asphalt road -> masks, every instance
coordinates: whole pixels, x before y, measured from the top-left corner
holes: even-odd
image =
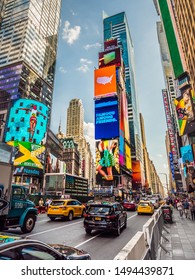
[[[9,232],[15,233],[23,236],[27,236],[32,239],[39,240],[49,244],[56,243],[64,244],[82,249],[90,253],[92,260],[112,260],[136,233],[138,231],[142,231],[143,226],[146,222],[151,216],[145,215],[140,215],[138,216],[136,212],[127,212],[128,216],[127,227],[126,229],[122,230],[121,235],[117,237],[113,234],[109,233],[96,231],[92,231],[91,235],[86,234],[83,225],[83,218],[77,218],[71,221],[66,221],[58,219],[54,221],[50,221],[46,214],[39,214],[34,230],[30,233],[25,235],[21,233],[20,229],[10,229]]]

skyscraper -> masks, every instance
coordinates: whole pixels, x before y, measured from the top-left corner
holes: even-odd
[[[49,118],[51,110],[53,91],[55,68],[57,45],[58,31],[60,16],[61,0],[54,0],[38,1],[34,0],[20,1],[4,0],[0,5],[0,39],[0,90],[1,96],[8,96],[11,101],[21,98],[33,99],[44,103],[49,109]],[[5,106],[0,108],[3,109],[7,109]]]
[[[0,3],[0,141],[8,142],[8,144],[17,147],[18,151],[15,156],[14,167],[14,182],[40,187],[41,181],[43,174],[45,159],[45,150],[46,134],[47,128],[50,124],[56,59],[58,32],[60,18],[61,0],[1,0]]]
[[[104,41],[105,41],[111,38],[117,38],[118,43],[122,50],[122,55],[125,67],[125,75],[126,79],[125,86],[127,95],[128,105],[128,115],[130,131],[131,153],[132,160],[136,160],[140,161],[143,171],[143,156],[141,139],[141,135],[139,115],[138,101],[137,96],[135,78],[134,51],[133,44],[131,37],[129,28],[125,12],[120,13],[109,17],[104,17],[103,22]]]
[[[69,137],[74,137],[74,141],[75,140],[78,142],[79,139],[83,138],[84,134],[84,128],[83,130],[84,120],[84,111],[82,103],[83,102],[79,99],[72,99],[69,104],[69,106],[67,110],[67,117],[66,136]]]
[[[92,171],[93,163],[93,159],[89,143],[86,140],[84,136],[84,110],[82,102],[80,99],[72,99],[69,104],[69,106],[67,110],[67,118],[66,133],[66,137],[68,137],[73,138],[75,142],[78,146],[78,148],[80,155],[80,175],[89,179],[89,183],[91,181],[93,176]]]

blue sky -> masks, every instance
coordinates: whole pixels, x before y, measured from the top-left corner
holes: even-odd
[[[61,119],[62,131],[66,132],[66,115],[70,100],[74,98],[81,98],[84,107],[85,133],[87,139],[94,148],[92,139],[94,131],[94,102],[93,98],[94,84],[94,68],[98,66],[98,52],[102,51],[103,39],[103,31],[102,14],[103,10],[108,16],[125,11],[127,16],[129,26],[134,46],[135,61],[136,81],[139,106],[139,110],[142,114],[145,121],[145,125],[147,146],[150,157],[154,164],[158,173],[168,173],[165,146],[165,138],[166,124],[161,91],[165,86],[162,69],[156,29],[156,22],[159,20],[152,0],[114,0],[110,1],[100,0],[62,0],[61,22],[59,34],[56,71],[51,126],[52,130],[56,133]],[[160,176],[164,184],[165,179],[161,174]]]

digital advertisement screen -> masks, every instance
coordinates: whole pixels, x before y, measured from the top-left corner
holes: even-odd
[[[45,148],[46,147],[35,144],[29,142],[11,141],[9,142],[7,142],[7,144],[15,148],[15,153],[14,166],[20,166],[37,168],[42,169],[44,168],[45,156]]]
[[[10,113],[7,127],[7,131],[5,137],[5,142],[11,141],[15,140],[25,142],[29,142],[41,145],[45,144],[46,132],[48,120],[48,110],[47,106],[40,102],[33,100],[24,99],[20,99],[15,102],[10,111]]]
[[[95,100],[95,138],[96,140],[101,139],[107,139],[119,137],[119,116],[118,105],[118,101],[117,97],[110,97],[108,98],[103,98],[99,100]]]
[[[118,47],[118,43],[117,39],[109,39],[111,40],[104,41],[104,49],[105,51],[109,50],[114,49],[117,47]]]
[[[130,146],[129,145],[125,143],[125,152],[126,166],[127,169],[132,169],[131,153]]]
[[[179,127],[180,136],[190,133],[195,131],[195,122],[194,109],[194,105],[192,101],[193,91],[190,89],[186,89],[186,90],[182,92],[181,97],[175,99],[174,101],[176,109]]]
[[[113,181],[115,175],[119,174],[120,170],[119,163],[119,152],[118,139],[114,139],[110,140],[106,140],[98,141],[96,143],[96,183],[99,183],[103,181],[103,180],[108,181]]]
[[[97,68],[94,72],[94,96],[97,97],[108,95],[112,95],[117,93],[116,71],[116,66],[114,65],[112,66],[105,67],[98,69]]]
[[[180,148],[182,159],[184,164],[190,164],[194,165],[194,161],[192,149],[191,145],[186,145],[188,146],[184,146]]]
[[[116,48],[118,49],[111,50],[104,52],[99,53],[99,59],[98,64],[99,62],[99,68],[105,67],[107,66],[116,65],[117,67],[121,66],[121,52],[120,48]]]
[[[132,161],[133,177],[133,183],[137,184],[141,184],[141,168],[140,161]]]

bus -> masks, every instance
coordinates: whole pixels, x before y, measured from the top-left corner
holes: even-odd
[[[65,196],[67,195],[71,197],[79,197],[88,196],[88,179],[83,177],[78,176],[66,173],[46,173],[44,174],[43,187],[43,191],[44,195],[49,196]]]

